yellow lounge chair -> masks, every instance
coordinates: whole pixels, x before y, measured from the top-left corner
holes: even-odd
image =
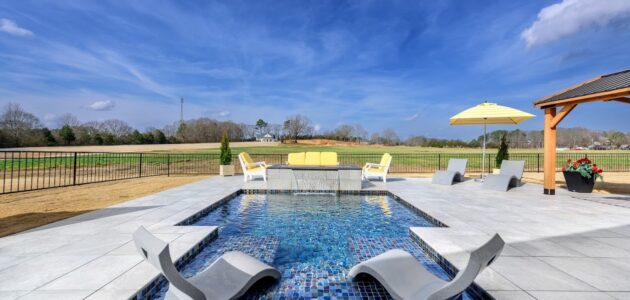
[[[386,182],[388,171],[392,160],[392,156],[388,153],[384,153],[379,164],[369,163],[365,163],[367,164],[363,167],[362,174],[362,178],[367,180],[371,177],[382,178],[383,182]]]
[[[238,156],[244,175],[244,183],[256,177],[262,177],[266,183],[266,170],[267,166],[265,162],[254,162],[249,154],[245,152],[241,152]]]

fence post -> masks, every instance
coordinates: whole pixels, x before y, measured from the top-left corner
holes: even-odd
[[[170,154],[167,154],[167,177],[170,177]]]
[[[537,153],[537,172],[540,173],[540,153]]]
[[[491,172],[491,163],[490,156],[491,158],[490,154],[486,154],[487,156],[488,166],[487,164],[488,169],[487,170],[487,174],[490,174]]]
[[[138,176],[139,178],[142,177],[142,169],[143,155],[144,154],[140,153],[139,162],[139,176]]]
[[[74,152],[73,167],[73,176],[72,185],[76,185],[76,181],[77,165],[77,152]]]
[[[438,153],[438,170],[441,170],[441,153]]]

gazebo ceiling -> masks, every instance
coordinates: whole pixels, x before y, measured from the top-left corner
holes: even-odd
[[[595,101],[618,101],[630,103],[630,98],[623,98],[630,95],[630,70],[626,70],[619,72],[600,76],[584,82],[565,90],[534,102],[535,106],[540,108],[560,106],[571,103],[579,103]]]

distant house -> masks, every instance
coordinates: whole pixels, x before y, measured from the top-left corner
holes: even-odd
[[[603,143],[597,142],[595,142],[587,148],[589,148],[589,150],[609,150],[610,148],[611,147],[601,144]]]
[[[621,145],[619,149],[622,150],[630,150],[630,145],[626,144],[622,145]]]
[[[265,134],[265,135],[257,140],[260,142],[274,142],[276,141],[274,137],[273,136],[269,134]]]

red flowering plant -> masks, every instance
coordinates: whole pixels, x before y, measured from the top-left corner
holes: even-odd
[[[591,160],[585,157],[573,162],[571,159],[567,160],[566,166],[563,166],[562,169],[563,172],[578,172],[584,177],[589,179],[594,176],[597,178],[602,178],[604,177],[600,174],[604,171],[595,164],[592,164]]]

